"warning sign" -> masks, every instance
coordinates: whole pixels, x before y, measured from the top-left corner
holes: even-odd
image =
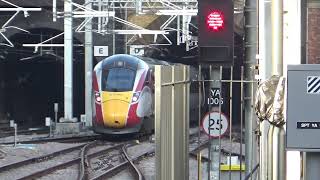
[[[203,119],[202,122],[202,127],[205,132],[210,136],[216,138],[220,137],[218,136],[223,136],[227,131],[229,127],[229,121],[227,117],[227,116],[222,113],[216,112],[217,111],[213,111],[211,112],[206,114]]]

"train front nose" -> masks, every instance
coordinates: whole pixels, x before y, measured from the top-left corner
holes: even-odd
[[[129,103],[124,101],[118,100],[110,100],[108,101],[103,103],[103,110],[104,108],[103,119],[104,124],[106,127],[117,128],[125,128],[128,114]]]

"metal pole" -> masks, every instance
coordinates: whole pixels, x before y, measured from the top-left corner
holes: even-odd
[[[268,160],[267,167],[267,176],[266,180],[268,180],[272,179],[273,164],[273,134],[275,126],[270,124],[270,126],[268,132],[268,138],[267,155],[267,162]]]
[[[198,97],[198,147],[200,147],[200,143],[201,129],[201,97],[205,94],[202,94],[202,90],[201,88],[202,82],[199,80],[202,80],[201,65],[199,65],[198,68],[198,81],[199,79],[198,86],[198,92],[199,90]],[[201,180],[202,169],[201,164],[201,152],[199,152],[198,157],[198,161],[200,161],[200,165],[199,164],[198,162],[198,180]],[[180,20],[180,18],[178,21],[178,25]]]
[[[178,15],[177,18],[177,45],[180,45],[181,38],[180,37],[181,32],[179,31],[181,30],[180,25],[181,24],[180,15]]]
[[[190,105],[190,85],[189,83],[185,83],[184,85],[183,83],[183,89],[184,93],[183,98],[183,119],[186,120],[182,123],[184,128],[184,132],[180,133],[183,135],[182,141],[183,140],[184,144],[183,142],[184,156],[183,154],[184,162],[184,166],[182,169],[182,174],[184,175],[183,179],[188,179],[189,177],[189,131],[190,113],[189,109]],[[183,65],[183,80],[185,81],[189,81],[190,79],[190,68],[185,65],[184,67]]]
[[[113,46],[112,51],[113,49],[113,55],[116,54],[116,44],[115,37],[115,33],[113,33],[112,36],[112,42]],[[112,25],[112,30],[115,30],[115,21],[113,18]],[[113,10],[115,13],[115,8],[113,5]]]
[[[246,0],[244,9],[245,13],[245,69],[246,67],[245,75],[245,79],[250,81],[254,79],[254,68],[256,64],[257,45],[258,40],[257,33],[257,0]],[[248,175],[252,170],[253,166],[257,164],[256,155],[256,144],[254,136],[254,132],[256,125],[256,120],[254,119],[253,104],[253,92],[252,94],[253,84],[248,82],[245,86],[245,96],[246,101],[244,102],[245,120],[245,162],[246,171],[245,174]]]
[[[18,124],[14,123],[14,147],[16,147],[17,143],[17,125]]]
[[[271,30],[272,38],[272,74],[275,75],[282,75],[283,73],[283,23],[283,1],[281,0],[272,0],[271,3],[271,20],[272,32]]]
[[[210,145],[209,149],[210,147],[210,160],[211,162],[209,168],[210,166],[210,173],[209,171],[210,176],[210,180],[219,180],[220,178],[220,164],[219,160],[220,158],[220,154],[221,148],[219,142],[212,138],[210,141],[211,141]],[[211,68],[211,64],[210,66],[210,79],[212,80],[216,80],[218,81],[213,81],[210,85],[211,88],[217,88],[221,89],[221,83],[217,83],[219,82],[220,74],[220,69],[216,67]],[[220,110],[221,112],[220,104],[219,106],[219,113],[221,113]],[[209,111],[210,113],[212,109],[210,107]],[[220,98],[219,101],[219,105],[221,101],[221,99]],[[209,118],[210,120],[210,115]]]
[[[271,0],[271,9],[272,39],[272,75],[283,75],[283,0]],[[273,128],[272,137],[273,141],[271,145],[274,147],[268,149],[273,151],[272,156],[272,180],[280,180],[285,179],[286,173],[286,155],[284,146],[285,138],[285,133],[283,127],[272,127],[269,132],[270,134]]]
[[[260,123],[260,135],[261,133],[260,140],[260,168],[259,166],[260,172],[260,179],[263,180],[268,180],[268,133],[270,125],[270,123],[269,122],[265,120]]]
[[[259,71],[260,79],[264,80],[272,76],[272,66],[270,62],[271,60],[271,32],[272,27],[271,26],[271,4],[270,0],[259,1],[259,15]],[[260,123],[260,139],[259,137],[260,145],[260,153],[259,151],[260,157],[259,161],[260,163],[259,170],[260,180],[268,180],[268,143],[268,132],[270,128],[270,123],[265,120]]]
[[[273,166],[272,175],[272,180],[282,180],[286,179],[286,165],[285,146],[285,131],[283,127],[274,127],[273,136],[273,149],[272,147],[273,152],[272,157]]]
[[[57,18],[57,7],[56,9],[57,4],[56,0],[53,0],[53,4],[52,8],[53,12],[53,21],[56,22]]]
[[[202,173],[201,169],[202,171],[202,161],[201,163],[202,160],[201,159],[202,155],[201,157],[201,153],[200,151],[197,155],[198,165],[198,180],[201,180],[202,178],[201,171]]]
[[[65,118],[64,116],[64,121],[71,121],[72,123],[73,113],[73,45],[72,18],[72,0],[66,0],[68,1],[64,1],[64,32],[64,81],[64,111]]]
[[[125,41],[124,45],[125,49],[125,54],[128,54],[128,46],[127,48],[128,35],[127,34],[123,35],[125,36]],[[128,8],[125,8],[125,19],[127,22],[128,18]],[[127,26],[125,26],[126,30],[128,29]]]
[[[271,4],[270,0],[264,0],[260,3],[259,4],[259,47],[259,75],[262,80],[264,80],[270,77],[271,77],[272,73],[271,57],[271,32]]]
[[[98,20],[98,33],[101,33],[102,27],[102,17],[99,17]],[[101,13],[102,9],[102,0],[99,0],[98,3],[98,9]],[[86,0],[86,2],[91,2],[88,0]],[[91,3],[89,3],[90,5],[91,7]]]
[[[240,106],[240,163],[239,161],[240,165],[240,180],[242,180],[242,166],[243,162],[242,161],[242,156],[241,158],[243,150],[243,148],[242,150],[243,136],[243,132],[242,134],[243,126],[243,120],[244,104],[244,81],[243,83],[244,79],[244,68],[245,67],[241,66],[241,75],[240,92],[241,101]]]
[[[182,18],[182,42],[180,43],[186,43],[187,35],[187,15],[183,15]],[[185,8],[184,6],[183,8]]]
[[[52,122],[50,117],[50,127],[49,125],[50,129],[50,131],[49,134],[50,132],[49,137],[52,137]]]
[[[233,140],[232,133],[233,115],[232,111],[233,111],[232,105],[233,99],[233,81],[232,83],[233,77],[233,66],[231,66],[230,71],[230,78],[231,82],[229,84],[229,88],[230,86],[229,91],[230,91],[229,94],[229,109],[230,121],[229,126],[230,124],[229,131],[229,139],[230,149],[232,149]],[[231,174],[231,159],[232,153],[230,150],[229,155],[229,180],[231,180],[232,175]]]
[[[220,66],[219,73],[219,92],[220,90],[219,97],[219,120],[220,124],[219,122],[220,126],[222,123],[221,118],[222,120],[221,115],[222,111],[221,109],[222,95],[221,97],[222,87],[223,72],[223,68],[224,67]],[[218,160],[219,164],[218,163],[219,170],[219,180],[221,176],[220,165],[220,163],[222,158],[221,157],[221,125],[219,128],[219,139],[218,143],[219,149],[218,148],[219,158],[219,162]]]
[[[93,64],[93,58],[92,31],[92,19],[85,27],[85,102],[86,126],[92,126],[92,82]],[[87,5],[85,6],[90,9],[92,8],[92,3],[90,3],[90,0],[86,0]]]
[[[56,126],[58,119],[58,103],[54,103],[54,107],[55,117],[55,126]]]

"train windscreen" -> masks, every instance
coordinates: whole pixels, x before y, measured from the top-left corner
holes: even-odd
[[[125,68],[111,68],[113,69],[108,69],[103,71],[103,85],[102,91],[117,92],[132,91],[134,83],[135,78],[135,74],[136,72],[134,70]]]

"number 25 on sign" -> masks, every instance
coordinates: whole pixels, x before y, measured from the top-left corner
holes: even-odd
[[[206,133],[208,135],[211,137],[215,138],[219,138],[219,136],[223,136],[227,131],[229,127],[229,121],[226,115],[225,114],[214,111],[211,112],[206,114],[202,120],[202,127],[203,129]]]

